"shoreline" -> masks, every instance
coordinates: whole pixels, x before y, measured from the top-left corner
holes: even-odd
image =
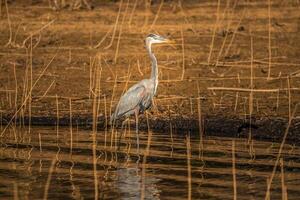
[[[258,118],[252,117],[252,123],[250,124],[248,118],[247,120],[235,117],[227,117],[216,115],[207,116],[202,117],[202,132],[203,136],[233,137],[240,138],[248,138],[250,131],[253,139],[258,140],[274,142],[281,142],[288,124],[288,119],[286,118],[275,117],[269,118]],[[149,118],[149,129],[156,132],[169,134],[171,131],[170,127],[172,127],[172,134],[185,134],[188,132],[194,136],[199,136],[199,120],[193,118],[173,117],[169,119],[159,119]],[[30,121],[28,115],[27,117],[21,118],[17,118],[14,122],[16,126],[22,125],[27,126],[31,120],[31,126],[57,126],[57,118],[49,116],[32,116]],[[291,144],[300,145],[300,119],[293,119],[289,129],[288,135],[285,142]],[[92,117],[72,116],[72,123],[73,127],[78,127],[86,129],[92,129],[92,125],[93,121]],[[112,128],[109,124],[106,125],[105,117],[98,117],[97,127],[99,131]],[[139,131],[148,131],[147,121],[146,117],[141,116],[139,122]],[[59,126],[63,127],[70,126],[70,117],[63,117],[59,119]],[[11,118],[11,116],[2,116],[1,125],[6,126]],[[130,124],[132,132],[134,131],[135,125],[132,121]],[[121,123],[117,122],[115,127],[121,130]]]

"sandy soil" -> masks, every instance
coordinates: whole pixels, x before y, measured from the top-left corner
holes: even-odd
[[[150,61],[144,46],[144,39],[147,34],[153,32],[166,36],[176,41],[175,45],[154,46],[154,51],[159,63],[159,79],[158,94],[155,100],[155,105],[149,115],[151,126],[167,131],[171,122],[173,128],[197,130],[200,118],[207,132],[235,134],[249,128],[249,124],[255,124],[253,128],[266,136],[281,135],[300,98],[300,54],[300,22],[299,1],[273,1],[268,12],[268,1],[221,1],[220,5],[215,1],[183,1],[181,5],[176,1],[154,2],[147,7],[141,0],[135,7],[133,0],[120,2],[102,1],[93,4],[94,10],[84,8],[77,10],[63,9],[56,11],[50,8],[46,2],[38,1],[8,1],[8,11],[2,2],[0,18],[0,106],[2,123],[7,123],[13,116],[24,123],[39,124],[55,124],[57,116],[67,124],[71,112],[72,118],[83,124],[90,121],[93,115],[93,100],[96,94],[96,108],[100,122],[104,127],[108,118],[123,91],[139,80],[150,76]],[[295,118],[300,115],[300,108],[295,111]],[[293,126],[297,134],[297,122]],[[118,18],[119,7],[121,11]]]

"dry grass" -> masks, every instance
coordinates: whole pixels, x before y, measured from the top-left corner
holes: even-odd
[[[60,139],[60,119],[65,117],[69,119],[70,129],[70,153],[72,155],[74,139],[73,122],[74,116],[93,116],[92,135],[93,168],[95,199],[99,198],[101,184],[98,172],[97,138],[98,118],[104,117],[105,135],[101,135],[104,139],[104,150],[110,140],[110,152],[115,151],[118,133],[113,127],[109,136],[109,119],[120,96],[133,84],[150,74],[150,64],[143,45],[145,35],[151,32],[167,35],[177,42],[174,46],[153,47],[159,63],[159,89],[154,114],[147,115],[148,135],[147,145],[143,155],[141,194],[145,197],[145,184],[147,165],[147,157],[150,153],[150,149],[152,133],[149,129],[149,118],[154,119],[158,118],[168,120],[171,145],[170,157],[176,156],[176,137],[173,132],[177,125],[172,123],[172,118],[180,117],[198,119],[199,137],[199,159],[204,160],[204,115],[220,115],[230,118],[237,117],[250,123],[249,138],[247,146],[251,161],[255,162],[255,142],[252,138],[253,117],[261,118],[274,116],[288,119],[288,124],[271,173],[268,179],[265,199],[271,199],[271,188],[279,163],[281,167],[281,179],[282,199],[288,199],[288,190],[285,182],[283,148],[293,121],[299,116],[298,103],[300,99],[298,45],[298,6],[288,2],[284,5],[272,0],[251,2],[225,1],[187,4],[183,1],[166,2],[162,0],[153,5],[147,0],[140,2],[136,0],[109,4],[103,3],[104,7],[91,11],[81,11],[76,13],[64,11],[54,12],[39,5],[30,7],[35,14],[29,15],[27,11],[6,1],[0,0],[0,21],[3,34],[0,38],[0,55],[1,67],[0,86],[1,139],[11,134],[16,142],[20,140],[16,131],[18,118],[21,125],[28,124],[28,135],[31,131],[31,118],[38,116],[56,117],[56,141]],[[192,199],[192,172],[191,163],[192,157],[190,137],[186,137],[188,199]],[[237,199],[235,144],[233,140],[232,149],[233,198]],[[125,152],[129,158],[132,151],[129,120],[124,132],[126,144]],[[47,199],[51,178],[56,160],[51,165],[43,199]],[[117,152],[110,157],[106,155],[105,161],[110,158],[109,169],[117,159]],[[18,200],[19,192],[18,185],[14,184],[14,198]],[[42,153],[42,136],[39,132],[39,148]],[[3,114],[10,117],[3,127]],[[283,11],[291,13],[288,19]],[[25,18],[20,23],[19,18]]]

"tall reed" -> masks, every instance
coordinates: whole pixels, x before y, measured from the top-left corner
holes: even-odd
[[[187,157],[187,171],[188,177],[187,175],[188,189],[188,200],[191,200],[192,198],[192,182],[191,165],[191,148],[190,139],[190,135],[189,133],[186,137],[186,141]]]

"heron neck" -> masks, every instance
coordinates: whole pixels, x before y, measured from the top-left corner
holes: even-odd
[[[151,76],[150,79],[154,81],[154,93],[156,93],[156,89],[158,84],[158,73],[157,60],[155,56],[152,52],[151,47],[151,43],[147,45],[147,50],[151,60],[152,64]]]

